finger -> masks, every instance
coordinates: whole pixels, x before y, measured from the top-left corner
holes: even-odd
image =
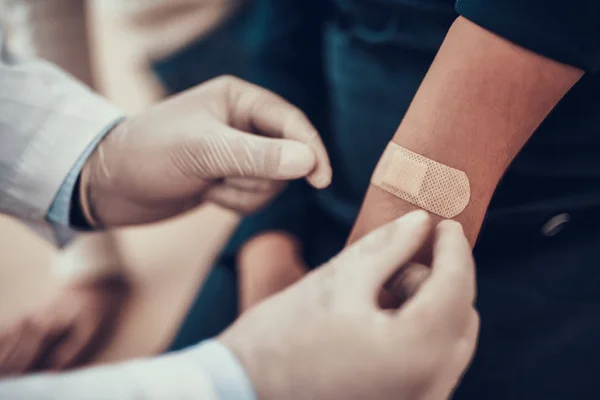
[[[415,211],[381,227],[367,235],[342,252],[333,262],[341,269],[340,274],[346,274],[351,285],[344,285],[350,290],[348,294],[351,298],[366,299],[376,301],[378,295],[385,282],[389,279],[398,268],[410,260],[413,255],[422,247],[431,229],[431,221],[429,215],[424,211]]]
[[[4,373],[5,362],[8,358],[14,347],[19,340],[20,332],[23,328],[24,321],[20,321],[10,326],[3,326],[2,331],[0,335],[0,375]]]
[[[253,135],[224,126],[218,134],[198,136],[194,142],[197,147],[197,151],[188,151],[185,157],[193,157],[188,163],[195,173],[203,178],[234,178],[239,177],[278,180],[286,180],[303,178],[312,172],[316,164],[316,159],[312,150],[306,145],[292,140],[268,138]]]
[[[283,182],[279,181],[275,181],[266,179],[250,178],[229,178],[225,180],[225,185],[230,186],[243,191],[248,192],[275,192],[280,190]]]
[[[459,223],[449,220],[441,222],[437,227],[433,253],[432,272],[430,278],[422,285],[421,289],[413,298],[410,305],[419,312],[424,311],[425,315],[435,316],[433,323],[455,324],[465,320],[465,316],[469,314],[475,299],[475,268],[471,248]]]
[[[35,359],[39,354],[38,350],[41,348],[43,338],[41,330],[29,319],[27,319],[20,334],[19,340],[14,347],[10,357],[9,356],[8,364],[12,366],[13,373],[20,374],[24,373],[35,360]]]
[[[18,322],[14,325],[4,330],[0,344],[0,376],[5,375],[11,375],[16,373],[14,367],[11,363],[12,355],[19,342],[21,336],[26,324],[26,320],[25,319]]]
[[[27,318],[20,324],[16,335],[18,338],[17,342],[12,344],[12,350],[8,356],[4,357],[3,364],[6,369],[9,369],[11,374],[21,374],[29,371],[33,368],[43,355],[45,348],[62,333],[58,329],[54,329],[47,323],[41,322],[37,322],[33,319]]]
[[[238,79],[230,78],[227,88],[229,105],[232,112],[230,116],[230,122],[235,128],[245,131],[251,131],[268,136],[292,140],[303,143],[310,147],[316,157],[316,166],[307,178],[310,183],[317,188],[324,188],[331,182],[332,172],[329,158],[324,145],[317,131],[304,114],[298,109],[280,97],[265,89]]]
[[[88,350],[93,344],[93,340],[97,326],[94,322],[84,315],[80,315],[73,323],[72,328],[68,333],[53,350],[49,356],[48,366],[54,370],[63,370],[75,366],[79,360],[84,358]]]
[[[401,304],[413,296],[430,275],[431,269],[423,264],[412,262],[406,264],[391,277],[387,282],[384,289],[388,289]]]
[[[69,333],[70,326],[61,322],[59,319],[55,321],[50,321],[44,324],[42,328],[41,340],[39,341],[39,345],[36,356],[29,367],[28,371],[41,370],[47,361],[47,357],[51,353],[53,348]]]
[[[232,186],[226,185],[220,185],[212,188],[205,194],[205,200],[213,203],[241,214],[248,214],[254,212],[268,204],[285,186],[274,187],[274,191],[270,192],[254,192],[242,190]]]

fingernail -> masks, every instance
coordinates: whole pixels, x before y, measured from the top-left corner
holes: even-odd
[[[317,189],[323,189],[327,187],[331,184],[332,174],[331,167],[326,166],[321,168],[321,171],[313,176],[309,178],[310,183]]]
[[[282,144],[278,171],[282,176],[282,178],[298,178],[306,176],[315,168],[316,158],[312,150],[307,146],[298,142],[288,141]]]

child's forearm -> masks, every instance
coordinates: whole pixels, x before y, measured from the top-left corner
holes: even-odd
[[[455,219],[461,222],[472,246],[476,239],[495,187],[510,163],[538,126],[562,97],[583,74],[581,70],[554,61],[517,46],[491,33],[463,18],[459,18],[452,27],[400,126],[392,140],[401,146],[430,159],[466,173],[470,183],[470,199],[468,205]],[[349,241],[351,243],[373,229],[418,207],[371,184]],[[438,221],[443,218],[434,216]]]

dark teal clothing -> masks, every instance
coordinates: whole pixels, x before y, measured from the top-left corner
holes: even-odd
[[[334,178],[331,188],[318,193],[298,181],[270,207],[245,221],[225,253],[218,268],[230,267],[238,244],[262,229],[286,229],[300,236],[306,250],[305,258],[314,267],[340,251],[357,215],[374,168],[387,142],[393,135],[453,21],[459,14],[514,42],[546,56],[585,69],[587,74],[565,97],[542,124],[508,170],[492,199],[475,252],[478,265],[478,306],[483,321],[479,348],[472,366],[456,394],[456,399],[552,399],[597,398],[600,388],[595,371],[600,370],[600,235],[600,74],[600,2],[589,0],[556,1],[552,0],[336,0],[256,0],[245,45],[249,68],[245,77],[278,92],[306,111],[322,134],[333,162]],[[568,214],[570,221],[556,237],[544,227],[548,220],[558,214]]]

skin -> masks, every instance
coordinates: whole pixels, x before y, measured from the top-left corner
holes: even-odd
[[[42,309],[24,317],[11,326],[3,326],[0,332],[0,376],[19,375],[29,371],[49,370],[62,370],[84,363],[103,346],[108,338],[128,293],[126,283],[116,279],[108,279],[88,285],[68,287]]]
[[[240,310],[244,312],[266,298],[282,290],[301,279],[306,273],[308,269],[302,258],[301,245],[297,239],[288,233],[275,231],[262,234],[251,239],[240,249],[237,262],[239,284]]]
[[[529,51],[487,31],[460,16],[452,26],[447,36],[392,141],[416,153],[465,172],[469,178],[471,189],[471,199],[465,210],[455,218],[462,224],[471,245],[475,243],[488,206],[496,186],[513,159],[556,104],[583,75],[581,70],[554,61]],[[410,211],[417,207],[372,185],[368,189],[360,214],[349,239],[350,244],[373,229]],[[416,258],[420,261],[427,261],[426,252]],[[441,217],[432,215],[435,221],[441,221]]]
[[[265,205],[284,187],[287,180],[305,177],[314,188],[324,188],[331,182],[331,169],[326,151],[318,133],[304,114],[277,95],[234,77],[223,76],[176,95],[121,123],[102,140],[83,168],[81,175],[80,203],[93,227],[108,227],[141,224],[159,221],[180,214],[208,201],[243,215],[253,212]]]

